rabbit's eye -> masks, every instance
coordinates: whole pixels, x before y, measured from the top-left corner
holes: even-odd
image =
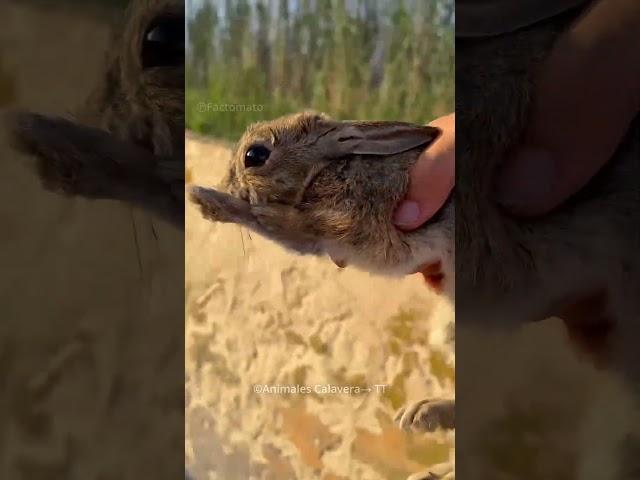
[[[261,145],[256,145],[258,146],[253,146],[248,149],[245,155],[245,168],[258,167],[263,166],[267,161],[270,155],[271,151],[266,147]]]
[[[185,36],[184,19],[176,16],[167,16],[154,21],[149,27],[145,33],[142,46],[142,64],[145,69],[154,67],[183,66],[184,62]]]

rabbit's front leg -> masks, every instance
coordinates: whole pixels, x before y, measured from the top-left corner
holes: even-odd
[[[396,415],[395,420],[399,427],[405,431],[424,432],[433,432],[439,429],[446,429],[450,430],[455,428],[455,400],[451,399],[423,399],[400,409]]]
[[[181,159],[159,157],[137,145],[126,142],[107,131],[76,123],[70,120],[27,112],[5,112],[0,118],[0,127],[7,130],[11,141],[16,149],[35,158],[35,169],[45,188],[51,191],[84,198],[118,200],[158,214],[175,224],[182,227],[184,223],[184,167]]]
[[[433,432],[439,429],[445,429],[450,430],[455,428],[455,400],[451,399],[423,399],[400,409],[394,419],[398,426],[404,430],[410,432],[418,432],[422,433]],[[455,480],[455,469],[452,463],[447,462],[432,467],[425,471],[410,476],[407,480]]]

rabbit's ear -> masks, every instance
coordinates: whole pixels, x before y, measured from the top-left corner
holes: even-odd
[[[341,155],[351,154],[368,155],[391,155],[401,153],[419,147],[425,148],[439,136],[440,132],[438,128],[401,122],[343,122],[328,135],[333,148]]]

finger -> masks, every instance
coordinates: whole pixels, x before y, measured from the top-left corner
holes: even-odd
[[[506,208],[516,214],[535,215],[549,212],[586,184],[612,156],[640,107],[640,51],[637,47],[640,24],[640,3],[627,0],[612,0],[598,3],[559,40],[538,75],[530,123],[523,145],[505,165],[497,177],[498,201]]]
[[[453,188],[455,180],[455,118],[453,114],[434,121],[430,125],[441,128],[443,133],[420,157],[412,169],[408,191],[405,198],[396,210],[394,217],[394,223],[403,230],[412,230],[420,226],[439,211],[446,201]]]

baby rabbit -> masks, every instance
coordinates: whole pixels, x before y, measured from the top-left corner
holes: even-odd
[[[448,201],[439,214],[416,232],[401,232],[392,223],[392,212],[407,190],[410,168],[420,154],[440,133],[436,128],[397,122],[340,122],[315,112],[304,112],[250,126],[241,139],[223,186],[226,192],[204,187],[191,188],[191,198],[199,205],[205,217],[213,221],[237,223],[267,237],[300,254],[328,255],[339,267],[349,265],[380,274],[398,276],[416,272],[427,266],[436,266],[444,275],[443,287],[453,295],[453,200]]]
[[[410,169],[422,152],[440,134],[436,128],[397,122],[373,122],[337,121],[315,112],[303,112],[250,126],[240,141],[223,186],[224,191],[201,187],[191,188],[191,199],[199,205],[204,216],[213,221],[238,223],[300,254],[329,255],[340,268],[348,265],[382,275],[399,276],[429,269],[440,282],[439,286],[453,301],[454,285],[454,211],[453,198],[426,224],[414,232],[402,232],[393,225],[392,218],[396,206],[403,198],[408,187]],[[407,431],[432,431],[438,428],[454,428],[454,400],[423,400],[400,411],[396,420]],[[444,465],[411,478],[415,480],[449,478],[453,474],[451,465]]]
[[[21,111],[4,113],[3,122],[16,149],[36,157],[38,174],[47,189],[65,194],[87,198],[120,200],[156,213],[183,229],[184,201],[184,0],[133,0],[128,8],[125,27],[116,33],[110,44],[114,46],[107,56],[107,67],[102,81],[73,120]]]

